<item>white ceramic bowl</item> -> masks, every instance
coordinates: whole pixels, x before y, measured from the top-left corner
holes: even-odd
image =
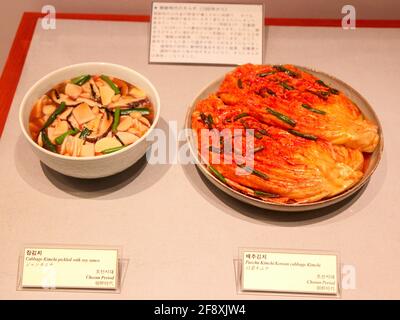
[[[160,101],[158,93],[150,81],[138,72],[123,66],[114,64],[98,62],[88,62],[69,66],[53,71],[36,82],[28,91],[25,95],[20,106],[19,119],[20,124],[23,134],[40,160],[49,167],[56,171],[69,176],[80,178],[99,178],[109,176],[125,170],[141,158],[146,152],[151,143],[147,138],[151,131],[156,127],[160,113]],[[116,77],[138,86],[146,92],[154,108],[154,120],[149,130],[141,138],[131,145],[119,151],[105,155],[93,157],[73,157],[56,154],[45,149],[36,144],[32,139],[29,132],[29,116],[34,103],[38,98],[60,82],[80,75],[82,74],[104,74]]]

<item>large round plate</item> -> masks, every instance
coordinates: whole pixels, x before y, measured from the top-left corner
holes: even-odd
[[[377,167],[383,151],[383,138],[381,125],[377,116],[368,102],[355,90],[351,86],[336,78],[325,73],[304,67],[296,66],[296,67],[313,75],[341,91],[354,102],[355,102],[364,116],[376,124],[378,128],[380,139],[379,144],[371,156],[363,177],[356,185],[342,193],[333,197],[310,203],[302,204],[278,204],[251,197],[233,189],[223,183],[215,177],[207,170],[206,166],[199,161],[199,155],[197,145],[193,130],[187,130],[188,134],[187,138],[192,154],[196,161],[196,165],[209,181],[222,191],[239,200],[258,207],[270,210],[279,211],[294,212],[312,210],[326,207],[339,202],[352,195],[366,184]],[[191,120],[191,116],[198,101],[207,97],[208,95],[217,91],[225,76],[223,76],[208,85],[196,96],[187,112],[185,123],[185,128],[192,129]]]

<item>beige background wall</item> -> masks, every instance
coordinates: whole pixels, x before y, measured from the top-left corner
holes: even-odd
[[[150,14],[151,1],[147,0],[76,0],[72,1],[60,0],[1,0],[0,20],[2,26],[0,29],[0,71],[2,69],[23,12],[26,11],[40,11],[43,5],[50,4],[54,5],[59,12],[67,12],[129,14]],[[217,2],[232,2],[266,3],[266,17],[273,17],[306,18],[341,18],[341,8],[346,4],[353,4],[356,8],[357,18],[362,19],[400,19],[400,1],[395,0],[304,0],[218,0]],[[196,0],[196,2],[214,2],[211,0]],[[174,0],[177,2],[183,0]]]

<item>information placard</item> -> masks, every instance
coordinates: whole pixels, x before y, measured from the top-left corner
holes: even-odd
[[[190,63],[213,64],[235,65],[249,63],[262,64],[263,60],[264,6],[260,4],[224,4],[153,2],[151,25],[151,35],[149,59],[151,63]]]
[[[25,247],[20,266],[20,287],[23,289],[29,288],[46,289],[89,289],[116,290],[119,282],[118,261],[118,249],[87,248]]]
[[[339,286],[338,257],[336,254],[291,252],[280,252],[268,250],[242,250],[242,268],[241,286],[243,291],[259,291],[281,293],[311,294],[328,295],[339,295]]]

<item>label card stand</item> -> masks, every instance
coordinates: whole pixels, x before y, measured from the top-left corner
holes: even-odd
[[[54,292],[65,291],[70,292],[107,293],[120,294],[130,259],[121,259],[122,248],[118,247],[103,246],[59,245],[26,245],[21,251],[18,264],[17,291],[47,291]],[[82,274],[82,265],[87,275],[97,279],[88,282],[86,275]],[[101,281],[110,281],[114,276],[113,285],[109,287]],[[69,266],[65,267],[65,262],[59,260],[64,258],[68,261]],[[76,284],[78,278],[82,279],[82,284]],[[88,262],[83,262],[84,257],[88,257]],[[87,269],[84,265],[93,264]],[[103,262],[103,258],[109,261]],[[60,280],[63,285],[59,286]],[[70,281],[72,285],[67,285]]]
[[[313,297],[333,299],[337,299],[341,297],[341,276],[339,256],[338,252],[294,250],[290,250],[284,249],[280,250],[265,248],[239,248],[238,257],[240,257],[233,260],[236,290],[238,295],[267,295],[305,297]],[[254,270],[244,269],[251,267],[256,268],[258,264],[243,264],[251,262],[251,259],[245,257],[246,254],[255,255],[253,260],[264,263],[258,265],[264,268],[259,270],[257,281],[261,286],[257,288],[246,288],[244,285],[245,272],[254,272]],[[306,284],[307,280],[304,281],[304,290],[298,290],[299,283],[292,283],[288,280],[290,276],[304,276],[305,272],[296,273],[295,269],[301,269],[304,268],[316,268],[310,273],[316,278],[308,280],[314,282],[311,287]],[[275,261],[278,263],[283,262],[283,269],[279,273],[278,266],[274,265]],[[300,261],[307,261],[309,258],[313,266],[307,267],[307,263],[297,262],[296,259]],[[279,289],[275,288],[277,283],[276,279],[285,284]],[[268,282],[268,272],[274,277],[272,282]],[[261,288],[262,284],[266,284],[265,288]],[[286,269],[293,268],[293,271]],[[294,265],[290,268],[290,263]],[[329,288],[324,289],[324,287],[329,286]],[[314,289],[312,293],[310,288]]]

